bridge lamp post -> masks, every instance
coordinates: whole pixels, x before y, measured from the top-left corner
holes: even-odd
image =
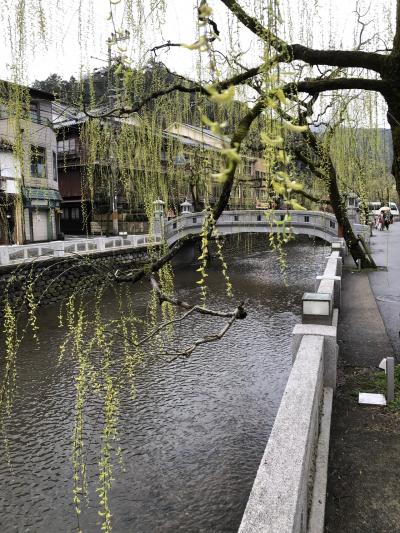
[[[164,207],[165,203],[160,199],[158,199],[153,202],[154,208],[154,234],[162,237],[164,232]]]

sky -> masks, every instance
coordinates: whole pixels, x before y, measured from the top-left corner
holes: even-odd
[[[111,21],[107,20],[110,9],[110,0],[26,0],[29,12],[27,16],[27,59],[25,67],[26,78],[29,83],[36,79],[43,79],[54,71],[65,77],[78,76],[81,68],[98,68],[105,64],[107,53],[106,40],[113,30]],[[357,0],[280,0],[284,23],[279,30],[280,34],[289,40],[319,47],[337,46],[350,48],[354,45],[355,12]],[[122,0],[113,10],[117,27],[131,30],[132,37],[128,47],[128,54],[137,61],[144,61],[150,48],[168,40],[190,44],[196,40],[196,29],[195,11],[197,0],[164,0],[167,6],[165,20],[156,28],[149,17],[146,25],[141,23],[137,12],[129,22],[126,16],[127,5],[131,0]],[[12,53],[12,43],[17,33],[12,18],[19,0],[0,0],[1,45],[5,53],[0,61],[0,77],[7,79],[11,77]],[[244,50],[250,48],[248,55],[252,59],[257,58],[258,51],[256,46],[250,44],[251,36],[243,28],[236,34],[234,24],[229,19],[226,9],[219,0],[208,0],[214,11],[214,17],[220,27],[223,38],[219,45],[222,51],[230,47],[227,37],[229,25],[234,38]],[[169,67],[186,75],[194,74],[196,68],[197,54],[187,50],[175,48],[167,54],[162,52],[159,56]],[[393,7],[396,0],[359,0],[363,10],[372,3],[370,11],[363,20],[373,20],[365,31],[365,35],[388,25],[384,9]],[[45,44],[40,38],[37,29],[36,7],[40,1],[43,6],[46,30]],[[251,12],[258,0],[240,0]],[[149,6],[163,0],[142,0],[145,5]],[[145,27],[144,42],[138,44],[137,40]]]
[[[67,79],[72,75],[79,77],[81,71],[85,72],[105,66],[107,61],[107,39],[114,30],[113,25],[118,29],[130,31],[131,37],[127,43],[127,55],[133,60],[133,64],[145,64],[151,56],[150,49],[167,41],[192,44],[197,38],[196,6],[199,0],[121,0],[112,8],[113,20],[109,20],[110,4],[119,0],[25,0],[27,6],[26,23],[26,56],[23,69],[25,83],[30,84],[36,79],[44,79],[54,72]],[[279,0],[283,22],[277,29],[277,33],[289,42],[296,42],[316,48],[343,48],[352,49],[359,42],[355,10],[358,5],[364,23],[368,23],[363,34],[363,41],[375,33],[390,37],[394,18],[395,0]],[[247,66],[257,65],[262,54],[259,42],[231,16],[219,0],[207,0],[214,11],[213,16],[221,32],[221,38],[216,47],[222,52],[247,51],[239,60]],[[19,0],[0,0],[0,79],[11,79],[16,56],[15,46],[22,33],[15,22]],[[205,55],[182,48],[172,48],[167,53],[164,49],[158,53],[157,58],[165,63],[172,70],[193,79],[198,79],[199,63],[203,68],[207,61]],[[267,0],[239,0],[242,6],[262,18],[259,5],[267,5]],[[42,40],[39,30],[40,24],[37,6],[43,5],[45,36]],[[155,17],[155,5],[166,4],[165,14],[161,20]],[[376,48],[384,46],[383,41],[375,41],[369,45]],[[143,14],[136,8],[139,3],[145,6]]]

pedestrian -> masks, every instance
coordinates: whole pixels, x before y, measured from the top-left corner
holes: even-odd
[[[380,212],[378,218],[378,230],[383,231],[384,227],[384,219],[383,214],[384,213]]]
[[[390,222],[390,211],[385,211],[383,215],[384,221],[384,227],[388,230],[389,230]]]

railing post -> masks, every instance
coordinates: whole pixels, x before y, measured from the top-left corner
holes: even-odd
[[[5,265],[9,264],[9,250],[8,246],[2,246],[4,247],[0,247],[0,264]]]
[[[105,250],[105,244],[104,237],[98,237],[95,239],[97,246],[97,250],[102,251],[100,250]]]
[[[387,357],[386,360],[386,367],[387,389],[387,403],[388,403],[394,400],[394,358],[392,357]]]

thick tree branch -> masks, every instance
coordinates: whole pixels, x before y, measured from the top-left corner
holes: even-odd
[[[117,270],[114,274],[114,277],[117,282],[126,282],[135,283],[139,281],[149,274],[157,272],[159,269],[173,259],[179,252],[182,249],[187,245],[192,243],[193,244],[200,240],[200,236],[196,234],[197,235],[189,235],[180,239],[164,254],[159,258],[139,269],[133,272],[127,272],[121,273]]]
[[[391,90],[391,84],[386,81],[373,79],[359,78],[336,78],[332,79],[307,79],[303,81],[286,84],[283,88],[284,91],[287,96],[292,96],[299,92],[303,92],[312,95],[331,90],[343,90],[360,89],[370,91],[377,91],[385,94]]]
[[[247,135],[252,123],[261,113],[265,107],[266,103],[262,97],[240,122],[236,130],[231,139],[231,147],[237,149],[239,152],[241,143]],[[231,161],[223,186],[219,199],[213,210],[213,216],[215,221],[219,218],[228,203],[234,180],[235,173],[237,166],[237,161]]]
[[[395,34],[393,42],[393,47],[392,56],[396,58],[400,57],[400,0],[396,0],[396,27]]]
[[[302,189],[295,192],[298,194],[310,200],[315,203],[320,204],[323,202],[324,203],[330,204],[330,201],[328,200],[324,200],[321,198],[316,197],[311,194],[308,192]],[[297,156],[297,151],[295,151],[295,152]]]

